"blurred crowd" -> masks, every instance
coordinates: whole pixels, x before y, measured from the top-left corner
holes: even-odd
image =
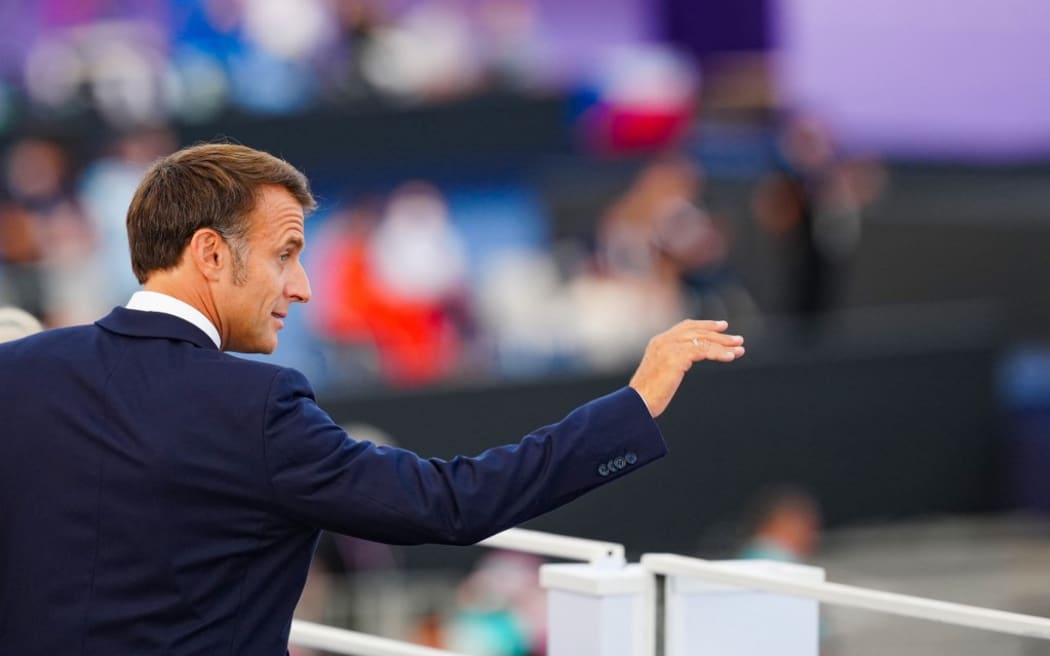
[[[582,233],[556,236],[546,201],[524,186],[501,190],[444,187],[425,179],[406,179],[373,192],[345,192],[326,203],[309,225],[307,266],[314,284],[314,300],[284,332],[277,359],[305,370],[319,387],[416,386],[480,376],[518,377],[619,367],[635,358],[650,336],[684,317],[726,318],[749,328],[757,327],[763,312],[789,312],[817,316],[834,308],[840,296],[837,286],[860,237],[860,209],[878,193],[879,175],[851,169],[837,158],[826,134],[812,121],[798,121],[785,128],[777,165],[756,181],[750,207],[740,207],[732,219],[707,208],[707,176],[699,158],[678,147],[637,158],[634,171],[613,197],[581,221]],[[151,161],[179,147],[174,134],[162,126],[119,132],[101,148],[85,155],[82,145],[43,135],[18,138],[0,153],[0,302],[26,309],[49,327],[90,322],[126,301],[138,285],[131,272],[124,225],[126,209],[138,181]],[[733,263],[741,215],[781,251],[784,307],[760,308]]]
[[[613,194],[577,209],[572,231],[524,170],[537,164],[518,162],[514,179],[473,184],[392,170],[382,184],[352,185],[350,180],[325,180],[322,207],[310,224],[306,265],[314,286],[314,302],[289,319],[275,359],[304,371],[321,390],[415,386],[480,377],[513,378],[623,366],[635,358],[651,335],[684,317],[730,318],[742,330],[756,329],[764,313],[822,314],[839,304],[843,277],[861,236],[860,212],[881,190],[879,170],[843,162],[824,124],[807,116],[765,121],[770,151],[752,175],[750,199],[714,212],[708,202],[710,177],[695,147],[705,88],[695,63],[669,45],[647,37],[636,2],[607,6],[608,25],[584,31],[589,13],[552,0],[459,1],[455,0],[145,0],[6,2],[0,10],[0,263],[0,302],[24,308],[49,327],[92,321],[126,300],[138,285],[130,271],[124,224],[126,207],[146,166],[180,146],[179,128],[233,111],[246,115],[296,114],[372,100],[397,105],[448,101],[500,87],[520,95],[557,90],[566,101],[565,132],[579,161],[630,161]],[[757,233],[773,246],[769,266],[782,290],[761,299],[738,267],[737,246]],[[68,122],[99,127],[95,134],[59,129]]]
[[[499,0],[481,3],[462,0],[148,0],[133,2],[116,0],[18,0],[0,5],[0,132],[24,103],[35,111],[60,118],[91,110],[115,126],[164,120],[204,121],[230,108],[261,114],[291,113],[366,97],[394,102],[434,101],[458,97],[489,87],[541,92],[579,73],[561,21],[581,19],[574,11],[563,12],[550,0]]]
[[[138,285],[131,272],[124,217],[135,188],[150,162],[174,149],[174,140],[166,130],[159,129],[137,132],[117,139],[107,151],[84,166],[78,166],[66,144],[54,139],[31,137],[15,141],[2,154],[3,185],[0,189],[0,298],[30,312],[52,327],[91,322],[116,305],[123,304]]]

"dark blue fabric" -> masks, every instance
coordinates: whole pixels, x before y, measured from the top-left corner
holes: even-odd
[[[583,406],[558,423],[533,432],[514,445],[494,448],[474,458],[425,459],[406,451],[352,440],[316,405],[308,383],[297,371],[222,354],[198,328],[173,316],[118,308],[94,325],[50,331],[0,347],[0,651],[25,656],[156,654],[285,654],[291,618],[321,528],[392,543],[471,543],[564,503],[665,454],[664,442],[638,395],[627,387]],[[598,467],[619,457],[637,463],[601,476]]]

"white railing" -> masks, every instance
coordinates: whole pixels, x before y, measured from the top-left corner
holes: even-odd
[[[588,563],[544,566],[541,572],[549,597],[549,656],[658,656],[693,653],[698,640],[711,653],[753,655],[769,653],[771,643],[780,654],[818,654],[817,602],[1050,641],[1050,619],[822,581],[823,569],[798,566],[753,565],[739,562],[716,562],[670,554],[646,554],[638,565],[624,565],[624,546],[513,528],[478,544]],[[296,645],[354,656],[463,656],[452,652],[301,621],[293,621],[290,641]],[[752,630],[759,616],[765,617],[762,632]],[[656,591],[664,579],[667,592],[662,599]],[[657,617],[663,617],[663,634],[657,633]]]
[[[625,549],[621,544],[571,537],[523,529],[513,528],[497,534],[477,544],[481,546],[535,554],[547,557],[601,564],[623,565],[625,561]]]
[[[457,653],[413,644],[405,642],[299,620],[293,620],[290,635],[290,642],[299,646],[352,656],[464,656]]]
[[[807,582],[764,574],[729,569],[715,562],[671,554],[648,554],[642,557],[642,566],[652,573],[667,576],[679,576],[746,589],[809,599],[832,605],[855,608],[1014,635],[1044,639],[1050,639],[1050,619],[1039,617],[845,585],[827,582]]]

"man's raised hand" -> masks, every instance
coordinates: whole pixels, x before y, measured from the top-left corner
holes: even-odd
[[[654,419],[664,411],[676,392],[685,374],[696,361],[707,360],[729,362],[744,356],[743,336],[725,334],[729,324],[723,321],[685,320],[651,339],[647,346],[641,362],[628,384],[640,394]]]

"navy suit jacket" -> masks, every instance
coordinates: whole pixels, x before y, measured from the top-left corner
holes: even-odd
[[[196,326],[171,315],[118,308],[94,325],[54,330],[0,346],[0,651],[21,656],[168,654],[285,654],[291,619],[321,529],[397,544],[436,543],[469,544],[543,513],[665,454],[665,445],[641,398],[628,387],[582,406],[560,422],[534,431],[516,444],[494,448],[474,458],[424,459],[410,452],[352,439],[317,406],[307,380],[294,370],[223,354]]]

